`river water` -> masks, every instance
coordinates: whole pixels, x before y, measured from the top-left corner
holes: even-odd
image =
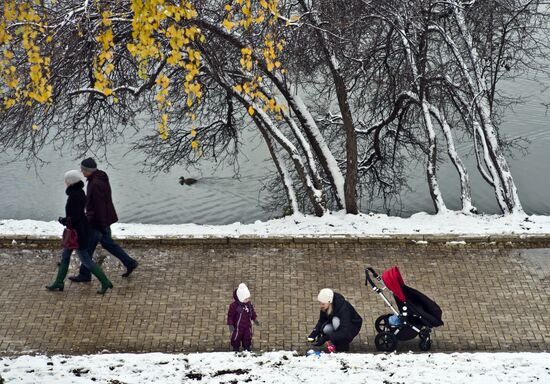
[[[142,153],[129,152],[132,137],[127,137],[126,142],[111,146],[107,149],[108,162],[99,161],[99,168],[107,171],[111,180],[114,200],[121,222],[225,224],[239,221],[245,223],[268,219],[281,214],[265,208],[269,201],[268,191],[260,192],[265,176],[272,175],[275,171],[266,148],[259,136],[254,133],[246,133],[247,142],[241,151],[239,177],[235,179],[233,168],[206,162],[196,169],[173,168],[170,172],[153,176],[141,173]],[[531,214],[550,214],[550,156],[547,151],[550,144],[550,115],[543,104],[550,102],[550,92],[540,93],[541,87],[535,82],[524,80],[507,84],[506,90],[509,94],[529,96],[529,101],[506,113],[501,132],[509,138],[525,137],[531,141],[526,156],[517,152],[514,158],[508,158],[524,209]],[[65,171],[79,168],[79,162],[69,150],[61,154],[51,148],[46,148],[41,155],[49,164],[39,169],[28,169],[24,161],[7,162],[12,159],[10,153],[0,153],[0,219],[17,219],[54,220],[63,213],[65,200],[63,177]],[[433,212],[433,206],[429,196],[423,165],[411,169],[410,188],[401,195],[391,211],[384,210],[380,201],[361,201],[362,211],[370,210],[404,216],[420,211]],[[457,150],[463,157],[471,176],[473,204],[482,212],[499,213],[493,190],[483,181],[476,170],[470,144],[459,144]],[[447,207],[460,210],[458,177],[448,162],[438,169],[440,185]],[[198,178],[198,184],[184,187],[178,183],[179,176]]]

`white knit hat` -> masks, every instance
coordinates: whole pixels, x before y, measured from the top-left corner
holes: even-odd
[[[324,289],[321,289],[318,295],[318,301],[322,303],[332,303],[333,299],[334,293],[331,289],[327,288],[322,288]]]
[[[68,185],[72,185],[77,183],[82,180],[81,178],[81,174],[79,171],[75,170],[69,170],[71,171],[67,171],[64,176],[64,180]]]
[[[240,302],[245,302],[243,301],[251,297],[250,292],[246,285],[244,283],[240,283],[237,290],[237,297]]]

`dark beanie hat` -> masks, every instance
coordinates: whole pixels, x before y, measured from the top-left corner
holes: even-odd
[[[81,162],[81,166],[88,169],[93,170],[97,168],[97,165],[93,158],[90,157],[85,159]]]

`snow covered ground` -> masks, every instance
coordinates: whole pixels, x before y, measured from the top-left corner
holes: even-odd
[[[258,221],[252,224],[207,225],[187,224],[162,225],[117,223],[112,226],[113,236],[119,238],[146,238],[179,237],[184,238],[257,236],[262,237],[289,236],[296,237],[319,236],[381,236],[404,235],[457,235],[470,236],[515,235],[522,236],[550,234],[550,216],[522,215],[467,215],[454,211],[442,214],[434,215],[418,213],[408,218],[403,218],[378,214],[347,215],[341,211],[319,217],[297,215],[263,222]],[[62,226],[56,221],[46,222],[30,220],[0,220],[0,236],[35,236],[40,237],[61,236]]]
[[[260,355],[226,353],[180,354],[149,353],[145,354],[107,354],[80,356],[25,356],[10,358],[0,358],[0,374],[6,383],[40,383],[44,384],[87,383],[129,384],[134,383],[274,383],[312,383],[319,384],[332,383],[345,384],[366,383],[370,384],[383,383],[450,383],[486,384],[493,383],[550,383],[550,353],[457,353],[449,354],[435,353],[413,354],[324,354],[320,356],[298,356],[290,352],[273,352]]]

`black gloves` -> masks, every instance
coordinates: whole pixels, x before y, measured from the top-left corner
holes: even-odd
[[[230,333],[233,333],[235,328],[233,325],[228,325],[228,326]]]
[[[257,319],[253,321],[254,324],[259,327],[261,325],[259,319],[258,321]]]
[[[319,331],[318,333],[317,329],[314,329],[308,337],[308,342],[312,343],[313,342],[316,340],[319,335]]]
[[[63,225],[66,226],[67,224],[67,219],[64,217],[58,217],[58,222]]]
[[[324,335],[320,337],[319,338],[315,344],[313,345],[317,346],[321,346],[325,344],[329,339],[326,335]]]

